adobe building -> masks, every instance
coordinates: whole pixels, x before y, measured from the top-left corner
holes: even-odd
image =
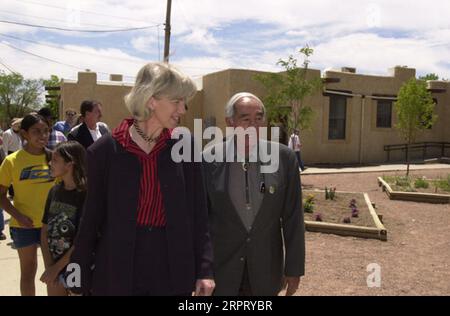
[[[385,146],[405,143],[395,126],[396,120],[394,106],[400,86],[416,75],[415,69],[403,67],[392,68],[386,76],[378,76],[358,74],[355,69],[346,67],[339,70],[328,70],[322,74],[320,70],[308,69],[307,78],[323,78],[324,86],[322,91],[306,99],[305,104],[311,106],[315,114],[312,131],[301,131],[302,146],[302,157],[306,164],[360,164],[383,163],[387,161],[388,155]],[[217,126],[224,130],[225,126],[224,106],[230,97],[237,92],[245,91],[253,93],[262,98],[265,96],[265,88],[253,78],[259,71],[231,69],[205,75],[201,80],[198,92],[188,105],[188,111],[181,124],[193,131],[193,119],[198,118],[203,119],[203,128],[210,126]],[[83,99],[97,99],[103,104],[104,116],[102,120],[112,127],[116,126],[123,118],[129,115],[122,98],[128,93],[133,85],[122,82],[120,75],[111,75],[110,82],[97,82],[95,72],[80,72],[77,81],[62,80],[61,85],[61,114],[66,107],[78,108]],[[417,138],[416,143],[428,142],[450,143],[450,81],[428,81],[428,87],[436,103],[435,114],[439,117],[434,126]],[[450,144],[444,150],[438,144],[435,148],[418,149],[411,152],[411,158],[420,160],[433,157],[450,156]],[[406,154],[403,149],[389,152],[390,161],[403,161]]]

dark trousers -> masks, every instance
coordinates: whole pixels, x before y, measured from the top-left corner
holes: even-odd
[[[0,234],[2,234],[5,227],[4,224],[4,220],[3,209],[0,208]]]
[[[301,158],[301,154],[300,151],[296,151],[295,153],[298,161],[299,166],[303,172],[304,169],[304,164]]]
[[[9,189],[8,187],[8,192],[11,198],[15,197],[14,196],[14,190],[12,185],[10,185]],[[11,153],[15,153],[12,151],[8,151],[8,155],[13,154]]]
[[[134,261],[133,282],[133,296],[190,296],[192,293],[174,293],[171,287],[171,282],[169,268],[168,250],[167,245],[166,232],[164,228],[138,227],[136,231],[136,237]]]
[[[247,263],[245,263],[244,270],[240,287],[238,296],[253,296],[249,279]]]

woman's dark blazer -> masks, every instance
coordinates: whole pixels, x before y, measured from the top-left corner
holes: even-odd
[[[134,249],[137,221],[137,213],[140,187],[141,167],[138,157],[126,151],[111,135],[106,135],[93,144],[87,151],[88,163],[88,191],[78,233],[75,242],[71,262],[79,264],[81,271],[81,288],[73,288],[74,292],[96,295],[132,295]],[[178,141],[170,139],[158,158],[158,175],[164,202],[167,223],[166,227],[170,274],[171,278],[169,281],[174,294],[191,292],[195,288],[196,279],[212,278],[212,249],[208,227],[206,199],[201,163],[175,163],[171,158],[172,147]],[[160,280],[161,283],[169,280]]]

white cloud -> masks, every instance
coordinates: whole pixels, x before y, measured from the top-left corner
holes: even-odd
[[[100,50],[87,47],[71,45],[60,46],[61,49],[57,49],[34,44],[20,47],[22,50],[47,58],[45,59],[30,55],[5,45],[2,43],[12,44],[6,41],[1,41],[0,45],[2,53],[2,60],[9,65],[15,70],[31,78],[48,78],[52,74],[68,79],[76,79],[78,71],[82,71],[87,69],[98,72],[98,78],[103,80],[108,79],[108,74],[115,73],[122,74],[127,77],[134,77],[139,69],[146,61],[134,57],[114,48]],[[128,82],[132,79],[128,78]]]
[[[185,67],[188,72],[195,75],[230,67],[266,70],[277,70],[276,61],[296,52],[297,48],[309,43],[316,49],[312,59],[312,67],[323,69],[329,67],[354,66],[361,72],[385,74],[387,69],[399,64],[417,68],[419,72],[435,72],[444,77],[450,77],[448,62],[450,58],[450,21],[445,13],[450,11],[450,1],[421,2],[381,0],[366,1],[350,0],[339,2],[332,0],[305,1],[301,0],[230,0],[226,1],[208,0],[174,0],[172,8],[172,39],[171,60]],[[63,22],[38,19],[30,16],[37,16],[67,21],[73,12],[67,8],[72,3],[79,7],[80,26],[84,28],[126,28],[164,22],[166,1],[157,0],[101,0],[41,1],[41,5],[30,4],[38,0],[18,0],[14,1],[2,1],[2,9],[29,16],[0,15],[5,18],[48,25],[67,25]],[[91,54],[99,53],[118,58],[133,59],[132,54],[142,53],[156,55],[157,37],[155,28],[140,32],[131,32],[119,48],[117,41],[110,45],[104,44],[102,49],[86,47],[78,43],[70,47],[84,50],[85,54],[30,45],[24,47],[55,59],[106,72],[134,74],[139,66],[140,59],[135,63],[124,60],[103,58]],[[57,72],[74,76],[76,70],[27,56],[0,45],[0,56],[4,61],[31,76],[42,76]],[[0,33],[29,35],[36,33],[36,29],[9,25],[0,23]],[[64,35],[67,39],[94,36],[56,32],[58,36]],[[163,46],[163,27],[161,27],[161,46]],[[66,9],[57,9],[50,6],[58,6]]]
[[[133,48],[140,52],[147,53],[155,53],[156,51],[156,54],[160,53],[161,49],[164,44],[164,38],[160,38],[158,37],[158,33],[154,34],[149,34],[145,36],[141,36],[132,38],[131,41]]]
[[[197,46],[198,48],[202,48],[207,50],[210,52],[214,52],[218,45],[218,43],[212,34],[205,29],[197,29],[192,31],[186,35],[181,37],[180,41],[184,43]]]
[[[450,51],[448,50],[429,47],[419,40],[404,38],[406,39],[382,38],[373,34],[353,34],[333,40],[319,45],[315,47],[315,53],[313,57],[313,66],[318,66],[318,68],[333,67],[338,68],[344,66],[353,66],[359,69],[358,72],[378,74],[386,74],[388,68],[398,65],[405,65],[415,68],[421,72],[430,72],[441,73],[442,69],[438,64],[450,58]]]

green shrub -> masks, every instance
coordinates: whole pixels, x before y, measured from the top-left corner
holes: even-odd
[[[417,179],[416,179],[414,184],[415,188],[425,188],[425,189],[429,187],[429,184],[425,179],[419,178]]]
[[[313,213],[314,207],[314,200],[315,196],[311,194],[303,201],[304,203],[304,212],[307,213]]]
[[[410,178],[406,176],[398,176],[395,181],[395,185],[402,187],[409,187],[411,186],[410,182]]]
[[[440,179],[435,181],[434,184],[437,187],[435,188],[439,188],[444,191],[450,192],[450,175],[446,177],[448,178],[446,179]]]

